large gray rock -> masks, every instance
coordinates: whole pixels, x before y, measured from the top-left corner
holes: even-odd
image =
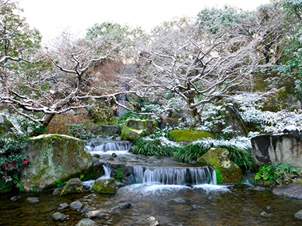
[[[286,134],[271,134],[258,136],[251,138],[252,148],[252,155],[258,165],[267,165],[276,163],[278,164],[284,162],[295,167],[302,169],[302,137],[299,135],[291,133]]]
[[[42,135],[37,137],[31,138],[25,152],[28,156],[28,159],[31,163],[29,168],[25,168],[22,172],[21,179],[25,191],[30,191],[33,189],[40,191],[49,187],[55,187],[58,180],[64,181],[76,175],[81,171],[87,171],[92,164],[92,161],[89,153],[84,150],[84,141],[76,138],[64,135],[53,135]]]
[[[232,126],[231,127],[233,131],[233,135],[236,136],[240,135],[241,136],[247,136],[248,132],[247,128],[239,112],[236,107],[232,104],[228,104],[224,107],[225,111],[225,115],[223,115],[225,121],[228,126]]]

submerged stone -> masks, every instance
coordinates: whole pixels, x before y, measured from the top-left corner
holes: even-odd
[[[212,165],[215,169],[216,170],[217,182],[218,184],[231,183],[236,183],[242,181],[243,177],[242,170],[238,167],[236,163],[232,162],[229,158],[229,151],[223,148],[211,148],[211,149],[197,160],[199,162],[205,162],[208,164]]]
[[[52,217],[55,221],[64,221],[67,217],[67,216],[59,212],[57,212],[53,214]]]
[[[60,195],[62,196],[64,195],[76,193],[81,193],[85,190],[84,189],[83,185],[80,179],[78,178],[73,178],[69,180],[63,189]]]
[[[59,205],[61,206],[57,209],[61,210],[67,208],[69,206],[68,203],[67,204],[66,202]]]
[[[289,198],[302,200],[302,184],[289,184],[291,185],[287,185],[279,186],[273,189],[273,193],[276,195],[288,197]]]
[[[73,210],[78,210],[76,211],[82,210],[80,209],[84,206],[83,205],[78,199],[77,201],[73,202],[70,204],[70,208]]]
[[[27,200],[28,201],[32,203],[34,203],[39,202],[39,201],[38,197],[28,197]]]
[[[75,225],[78,226],[93,226],[97,225],[93,220],[86,218],[88,219],[83,219],[79,222],[77,222],[79,223]]]
[[[111,178],[109,179],[103,179],[95,181],[94,186],[93,184],[92,190],[98,193],[105,194],[112,194],[116,193],[117,189],[117,185],[115,179]]]
[[[55,188],[58,180],[65,181],[75,175],[78,175],[79,171],[87,171],[92,164],[92,161],[89,153],[84,150],[84,141],[70,136],[50,134],[51,135],[42,135],[37,137],[31,138],[25,152],[28,157],[28,159],[31,163],[29,168],[25,168],[22,172],[21,179],[25,191],[30,191],[33,189],[40,191],[46,188],[53,187]]]
[[[147,136],[153,133],[158,126],[158,124],[156,121],[152,120],[146,120],[132,119],[128,119],[124,124],[122,128],[121,136],[123,140],[126,140],[135,141],[145,136]]]

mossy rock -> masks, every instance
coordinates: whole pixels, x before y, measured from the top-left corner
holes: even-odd
[[[47,135],[41,135],[30,139],[28,145],[25,150],[26,153],[30,162],[30,167],[23,170],[21,176],[21,181],[24,187],[25,191],[30,191],[33,189],[40,191],[50,187],[56,187],[57,182],[58,180],[65,181],[78,175],[83,172],[87,172],[92,165],[92,160],[90,154],[84,150],[84,141],[67,135],[49,134]]]
[[[122,129],[121,136],[123,140],[126,140],[135,141],[145,136],[147,136],[153,133],[158,126],[158,124],[156,121],[152,120],[145,120],[133,119],[129,119],[123,124]]]
[[[172,129],[171,134],[173,137],[177,142],[186,141],[192,142],[195,141],[207,138],[213,138],[214,140],[214,135],[210,133],[204,131],[194,130],[173,130]]]
[[[73,178],[71,179],[70,179],[64,187],[60,195],[62,196],[65,195],[78,193],[82,193],[84,190],[83,184],[82,183],[80,179],[78,178]]]
[[[1,137],[7,133],[10,132],[13,127],[13,124],[7,119],[5,115],[0,115],[0,137]]]
[[[243,178],[242,170],[238,167],[236,163],[232,162],[229,158],[229,152],[227,149],[221,148],[211,148],[211,149],[197,160],[199,162],[205,162],[208,164],[212,165],[215,169],[216,170],[217,182],[218,184],[233,183],[241,182]]]
[[[115,179],[111,178],[109,179],[103,179],[95,181],[94,186],[93,184],[92,190],[98,193],[103,194],[112,194],[116,193],[117,189],[117,185]]]

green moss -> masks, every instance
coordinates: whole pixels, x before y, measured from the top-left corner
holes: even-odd
[[[117,186],[116,183],[115,179],[106,179],[102,180],[97,180],[94,184],[92,188],[92,190],[98,193],[103,194],[112,194],[116,193]]]
[[[229,154],[228,150],[221,148],[212,148],[196,161],[201,162],[205,162],[211,165],[215,168],[217,174],[217,169],[221,175],[222,184],[223,183],[236,183],[241,181],[243,177],[241,169],[233,162],[228,158]]]
[[[41,173],[31,179],[33,183],[37,183],[43,176],[44,174],[45,176],[45,172],[46,173],[48,168],[50,167],[49,166],[45,167],[45,168],[41,170]]]
[[[218,169],[214,170],[216,171],[216,174],[217,184],[223,184],[223,177],[220,170]]]
[[[133,119],[129,119],[123,124],[122,129],[121,136],[123,140],[126,140],[135,141],[145,136],[152,134],[155,130],[155,129],[158,125],[158,123],[156,121],[152,120],[145,120]]]
[[[121,166],[117,172],[116,179],[121,180],[123,177],[123,172],[124,166]]]
[[[214,138],[214,135],[210,133],[204,131],[192,130],[173,130],[172,129],[171,134],[173,137],[177,142],[186,141],[195,141],[206,138]]]

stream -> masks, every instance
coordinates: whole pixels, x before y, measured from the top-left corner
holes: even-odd
[[[10,226],[21,225],[76,225],[80,220],[85,218],[85,210],[97,210],[101,212],[101,216],[94,220],[98,225],[139,226],[150,225],[149,218],[154,217],[161,225],[170,226],[233,226],[261,225],[265,226],[272,225],[301,225],[302,223],[294,218],[294,214],[302,208],[302,201],[285,198],[274,195],[270,190],[255,191],[253,185],[247,183],[228,185],[216,185],[216,175],[214,170],[208,166],[189,165],[176,162],[169,158],[140,156],[134,155],[129,152],[131,144],[125,141],[101,139],[95,139],[85,144],[92,155],[98,154],[99,161],[103,162],[104,174],[100,179],[112,177],[114,166],[122,164],[130,169],[131,174],[125,181],[129,184],[118,189],[117,193],[113,195],[96,194],[88,191],[84,193],[64,196],[53,196],[53,190],[37,193],[16,193],[0,194],[0,225]],[[57,210],[63,202],[70,203],[78,200],[85,206],[81,211],[71,210],[69,207],[61,210]],[[50,215],[58,211],[68,216],[65,222],[55,222]],[[95,181],[87,181],[83,183],[87,189],[92,186]],[[32,203],[27,200],[28,197],[37,197],[39,202]],[[10,199],[14,196],[21,196],[15,202]],[[112,153],[116,153],[116,157],[112,157]]]

